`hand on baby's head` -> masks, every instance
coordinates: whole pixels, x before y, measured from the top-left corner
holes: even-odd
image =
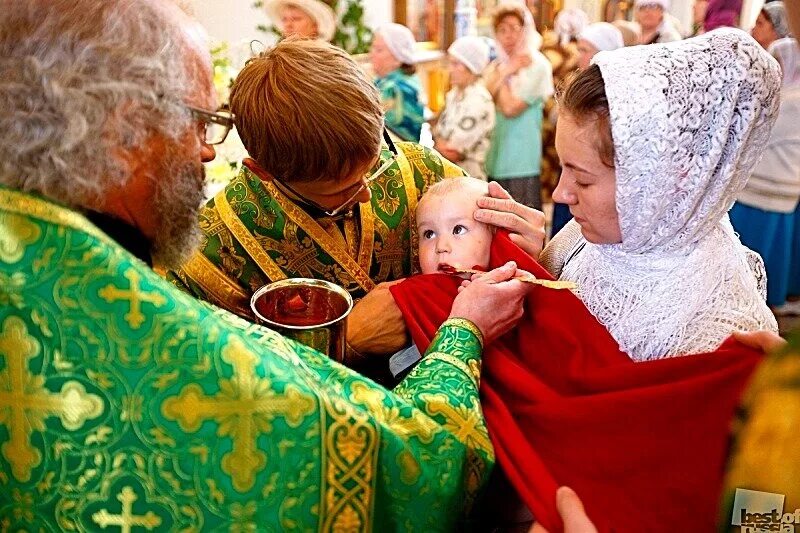
[[[489,225],[476,221],[473,216],[477,206],[477,198],[488,195],[488,184],[475,178],[467,177],[446,179],[432,186],[422,197],[417,208],[417,227],[419,242],[419,255],[422,274],[427,274],[439,272],[452,273],[453,269],[487,269],[489,265],[490,249],[494,231]]]

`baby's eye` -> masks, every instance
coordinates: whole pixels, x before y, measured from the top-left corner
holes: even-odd
[[[461,235],[467,232],[469,230],[465,227],[467,226],[461,225],[460,224],[453,227],[453,235]]]
[[[434,231],[429,229],[430,230],[424,230],[422,234],[423,238],[425,239],[429,239],[433,238],[435,234]]]

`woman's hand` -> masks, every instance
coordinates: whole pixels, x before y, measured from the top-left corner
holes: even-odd
[[[759,350],[766,354],[777,351],[785,346],[788,343],[778,335],[770,331],[759,331],[749,332],[737,331],[732,334],[735,339],[746,346]]]
[[[405,347],[408,343],[408,335],[401,311],[395,302],[389,290],[391,286],[403,280],[379,284],[355,305],[347,319],[347,341],[351,348],[361,354],[376,354],[389,355]]]
[[[523,300],[534,285],[512,279],[523,272],[516,269],[516,264],[512,261],[503,266],[482,274],[475,274],[471,280],[465,280],[459,288],[459,293],[453,303],[449,318],[463,318],[472,322],[483,334],[485,343],[489,343],[509,330],[523,317]]]
[[[511,240],[533,258],[537,259],[543,247],[545,238],[545,218],[542,212],[517,202],[497,182],[490,182],[489,187],[489,196],[478,198],[478,209],[473,216],[478,221],[509,230]]]
[[[516,74],[520,70],[529,66],[532,64],[532,57],[527,54],[522,54],[511,57],[508,63],[508,69],[505,75],[511,75]]]

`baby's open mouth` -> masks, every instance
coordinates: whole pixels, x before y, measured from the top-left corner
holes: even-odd
[[[458,269],[446,263],[440,263],[437,268],[437,271],[447,274],[454,274],[458,272]]]

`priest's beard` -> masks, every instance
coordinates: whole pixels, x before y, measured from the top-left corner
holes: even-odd
[[[153,239],[151,251],[155,265],[168,269],[175,269],[181,266],[198,247],[201,235],[198,224],[198,212],[204,200],[205,169],[197,155],[193,156],[177,151],[169,155],[157,183],[154,201],[155,216],[157,220],[157,231]]]

